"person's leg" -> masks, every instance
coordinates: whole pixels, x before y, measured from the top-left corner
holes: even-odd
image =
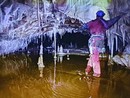
[[[90,57],[88,61],[87,66],[85,70],[85,74],[87,75],[91,72],[92,68],[92,55],[90,55]]]
[[[93,69],[93,73],[94,71],[93,76],[98,77],[102,76],[101,75],[101,73],[100,62],[98,60],[96,64],[94,64]]]
[[[85,70],[86,74],[89,74],[93,67],[94,75],[93,73],[94,77],[96,75],[100,76],[101,72],[100,65],[99,57],[99,53],[98,46],[100,46],[100,44],[101,40],[98,39],[101,39],[96,36],[94,38],[94,36],[90,38],[89,41],[89,45],[90,55],[91,53],[86,69]]]
[[[99,58],[99,54],[97,55],[98,54],[94,54],[92,55],[91,55],[87,64],[87,66],[85,70],[85,74],[88,75],[92,70],[93,67],[93,76],[98,77],[100,77],[101,73],[100,62]]]
[[[93,59],[93,72],[94,72],[93,76],[100,77],[101,73],[101,70],[99,56],[99,52],[97,50],[95,54],[94,52]]]

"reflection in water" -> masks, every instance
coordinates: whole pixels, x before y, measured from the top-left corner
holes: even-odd
[[[54,58],[54,77],[53,86],[55,89],[56,83],[56,58]]]
[[[67,60],[70,60],[70,58],[68,54],[67,56]]]
[[[57,62],[58,62],[62,63],[63,59],[63,56],[62,55],[58,55],[57,58]]]
[[[36,64],[38,64],[38,68],[40,73],[39,77],[41,77],[42,79],[43,75],[43,70],[45,66],[43,62],[43,55],[41,53],[40,56],[38,59],[38,63]]]
[[[99,98],[99,91],[100,83],[100,79],[98,79],[91,81],[87,81],[87,83],[89,87],[90,94],[90,98]]]
[[[77,75],[77,71],[81,71],[83,73],[86,66],[86,57],[84,56],[74,56],[70,55],[71,59],[72,60],[68,60],[67,61],[67,56],[64,56],[66,59],[64,59],[62,63],[55,61],[57,60],[52,57],[54,56],[44,55],[44,63],[46,66],[43,73],[45,77],[39,78],[39,71],[37,68],[37,60],[38,56],[27,56],[24,54],[20,55],[18,54],[16,55],[10,55],[5,57],[7,58],[0,58],[0,84],[1,82],[0,89],[0,97],[3,98],[129,98],[130,94],[129,95],[130,89],[130,71],[126,69],[122,68],[116,66],[108,67],[108,69],[111,68],[111,72],[103,67],[103,74],[101,78],[89,77],[87,77],[83,75]],[[100,64],[104,64],[106,63],[102,63]]]
[[[43,76],[43,71],[44,67],[38,67],[40,73],[39,76],[40,77],[42,78]]]

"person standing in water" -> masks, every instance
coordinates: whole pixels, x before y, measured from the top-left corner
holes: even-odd
[[[117,22],[123,15],[118,16],[113,18],[109,20],[107,20],[103,19],[103,18],[105,14],[102,10],[98,10],[100,11],[97,11],[96,15],[96,19],[94,20],[88,21],[90,22],[85,23],[82,25],[82,29],[84,29],[89,30],[89,31],[91,35],[91,36],[88,42],[89,49],[90,53],[90,57],[88,61],[87,66],[85,70],[85,74],[88,75],[91,71],[93,68],[93,76],[98,77],[102,76],[101,75],[101,70],[99,57],[99,53],[103,51],[105,51],[105,44],[104,46],[105,34],[106,30],[107,30]]]

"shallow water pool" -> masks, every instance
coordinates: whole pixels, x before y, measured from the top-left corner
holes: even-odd
[[[84,74],[84,70],[86,66],[87,62],[87,57],[89,56],[79,56],[75,55],[65,56],[56,60],[54,60],[53,56],[48,54],[44,56],[44,63],[45,67],[43,70],[43,76],[41,79],[39,76],[39,72],[37,64],[38,55],[15,54],[11,54],[13,55],[1,56],[0,61],[0,98],[129,98],[130,94],[130,73],[129,69],[115,65],[109,65],[108,67],[107,60],[101,60],[102,71],[102,75],[101,78],[96,78],[91,76],[87,78]],[[78,72],[80,72],[84,75],[78,75]]]

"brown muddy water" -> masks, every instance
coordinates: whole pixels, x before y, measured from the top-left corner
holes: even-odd
[[[76,73],[80,70],[82,74],[83,73],[86,66],[87,60],[87,56],[82,56],[70,55],[68,60],[67,61],[67,56],[64,56],[62,61],[61,62],[57,60],[55,63],[55,61],[51,55],[44,55],[44,63],[45,67],[43,70],[43,78],[39,78],[39,71],[37,66],[37,62],[38,56],[36,55],[15,54],[4,56],[0,56],[0,98],[130,98],[130,70],[120,66],[114,65],[109,65],[108,67],[107,60],[101,60],[102,71],[102,75],[101,78],[89,77],[85,77],[84,75],[80,76]]]

